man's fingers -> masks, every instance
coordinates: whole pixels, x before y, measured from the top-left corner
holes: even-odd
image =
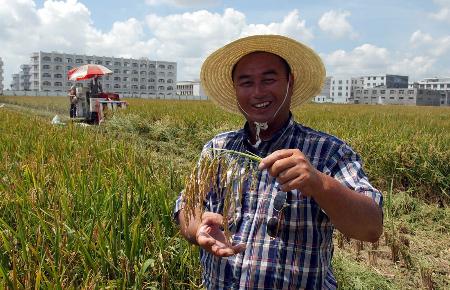
[[[198,245],[202,247],[202,248],[206,247],[210,247],[216,243],[216,240],[210,236],[207,232],[207,226],[203,225],[202,225],[198,232],[197,237],[196,237]]]
[[[211,212],[204,212],[202,216],[202,224],[213,225],[211,224],[221,225],[223,222],[223,216],[219,214]]]
[[[268,156],[261,160],[261,161],[258,167],[259,170],[263,170],[272,166],[274,162],[280,159],[286,158],[292,156],[293,152],[293,150],[287,149],[282,149],[284,150],[279,150],[274,152]]]
[[[242,252],[246,249],[246,245],[245,243],[242,243],[238,244],[234,246],[231,247],[233,250],[235,254]]]

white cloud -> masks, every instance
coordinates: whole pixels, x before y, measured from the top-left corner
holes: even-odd
[[[267,25],[261,24],[251,24],[244,28],[240,36],[246,36],[258,34],[280,34],[291,37],[303,42],[309,42],[314,36],[311,30],[306,27],[306,21],[300,19],[298,10],[293,10],[285,17],[281,23],[271,23]]]
[[[440,6],[438,11],[430,14],[431,18],[432,18],[439,21],[445,21],[450,22],[450,0],[436,0],[432,1],[434,2],[439,6]]]
[[[431,43],[433,41],[433,37],[432,39],[431,35],[421,32],[423,31],[417,30],[411,35],[410,39],[410,43],[414,45],[418,45],[427,44]]]
[[[160,6],[165,5],[182,8],[183,7],[191,7],[208,6],[215,5],[219,3],[219,0],[145,0],[145,3],[151,6]]]
[[[393,74],[408,75],[412,81],[434,74],[439,74],[444,72],[443,68],[438,66],[438,60],[437,56],[428,54],[406,56],[398,52],[392,54],[388,49],[375,46],[371,44],[365,44],[355,48],[351,51],[347,52],[343,50],[338,50],[328,54],[321,54],[327,67],[327,75],[352,76],[357,76],[373,74]]]
[[[57,0],[46,0],[41,8],[37,8],[33,0],[1,0],[0,11],[0,38],[2,42],[0,54],[5,64],[4,78],[9,81],[12,73],[18,72],[20,64],[28,63],[31,53],[37,51],[52,51],[122,57],[147,57],[151,59],[174,61],[178,62],[178,80],[198,78],[201,64],[205,57],[214,50],[227,43],[240,37],[253,34],[274,33],[286,35],[307,42],[313,38],[313,34],[300,17],[297,10],[292,11],[280,22],[274,22],[267,24],[247,24],[245,14],[232,8],[225,9],[223,13],[214,13],[204,10],[187,13],[169,15],[162,17],[155,14],[148,15],[142,22],[135,18],[114,22],[110,30],[103,31],[95,27],[89,9],[77,0],[55,1]],[[180,4],[189,2],[187,1],[172,1]]]
[[[424,33],[418,30],[412,34],[410,38],[410,42],[416,47],[420,47],[430,55],[438,57],[450,53],[450,35],[437,38],[432,37],[430,34]]]
[[[357,75],[374,74],[385,72],[389,63],[389,53],[387,49],[378,47],[371,44],[364,44],[348,52],[342,50],[338,50],[328,54],[323,54],[322,56],[329,70],[329,75],[346,75],[344,76]]]
[[[223,14],[214,13],[204,10],[189,13],[177,14],[161,17],[153,14],[148,16],[146,20],[149,27],[154,33],[155,37],[161,44],[168,48],[156,51],[157,57],[162,58],[176,59],[179,61],[180,75],[186,78],[198,78],[201,64],[208,54],[227,43],[240,37],[257,34],[280,34],[292,37],[304,42],[312,39],[313,35],[310,29],[306,27],[305,21],[300,19],[298,11],[294,10],[285,17],[282,22],[266,24],[247,24],[245,14],[231,8],[227,8]]]
[[[356,33],[351,25],[346,19],[352,14],[348,11],[338,11],[330,10],[322,15],[318,23],[320,29],[336,38],[340,38],[344,37],[355,38],[357,37],[357,33]]]
[[[400,59],[401,60],[391,64],[388,68],[390,73],[405,75],[409,75],[412,80],[416,80],[416,79],[426,75],[433,69],[433,65],[435,64],[436,60],[435,58],[427,56],[414,56],[416,57]]]

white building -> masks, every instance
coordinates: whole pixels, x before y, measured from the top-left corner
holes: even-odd
[[[1,56],[0,59],[0,94],[2,93],[4,88],[3,81],[4,81],[3,74],[3,62]]]
[[[450,91],[450,77],[446,77],[442,78],[435,77],[433,78],[426,78],[422,80],[415,83],[410,84],[410,88],[415,86],[421,89],[439,90],[444,91]]]
[[[320,103],[327,103],[331,102],[330,93],[332,77],[328,76],[325,80],[324,86],[323,86],[321,91],[320,94],[315,97],[314,96],[313,102]]]
[[[104,91],[117,93],[127,97],[160,98],[176,98],[177,62],[156,61],[145,58],[138,59],[83,55],[53,52],[34,52],[31,57],[31,90],[36,91],[46,91],[61,92],[66,91],[75,83],[67,79],[67,72],[74,67],[80,66],[84,64],[101,64],[113,71],[113,74],[105,76],[100,80]],[[86,86],[88,81],[81,81],[80,84]]]
[[[31,89],[31,85],[30,80],[31,76],[30,74],[31,66],[29,65],[24,64],[20,66],[20,72],[12,75],[13,80],[10,86],[12,90],[23,91],[28,91]]]
[[[314,102],[325,103],[325,102],[332,103],[348,103],[350,98],[351,88],[351,77],[338,77],[332,76],[326,78],[324,86],[320,94],[314,98]]]
[[[204,100],[208,99],[201,85],[200,81],[179,81],[176,86],[177,90],[177,95],[179,99],[197,99]]]
[[[412,88],[414,89],[400,88],[396,88],[376,87],[378,88],[364,89],[356,89],[354,92],[354,104],[376,104],[399,105],[436,106],[450,106],[450,92],[447,94],[435,90]]]
[[[408,88],[408,76],[392,75],[387,74],[385,75],[375,75],[361,76],[363,87],[365,89],[380,87],[393,88]]]

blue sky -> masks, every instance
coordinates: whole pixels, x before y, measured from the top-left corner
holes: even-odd
[[[435,76],[450,76],[450,0],[397,0],[359,1],[353,0],[289,1],[155,0],[131,0],[127,1],[87,0],[46,1],[40,0],[0,0],[0,56],[5,64],[4,77],[8,85],[12,73],[17,72],[21,63],[28,63],[30,54],[35,51],[58,51],[122,57],[147,57],[151,59],[178,61],[178,80],[197,79],[202,62],[209,53],[228,42],[243,36],[254,34],[282,34],[299,40],[314,48],[322,56],[329,75],[345,75],[350,76],[391,73],[406,74],[413,80]]]

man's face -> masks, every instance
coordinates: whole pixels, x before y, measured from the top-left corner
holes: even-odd
[[[242,111],[247,120],[253,122],[266,122],[273,123],[279,120],[283,122],[288,118],[292,89],[291,89],[293,81],[291,76],[291,84],[287,94],[287,89],[289,79],[287,69],[282,59],[278,56],[270,53],[262,52],[255,52],[242,57],[236,65],[234,70],[233,79],[236,95]],[[283,104],[286,93],[287,95],[286,99]]]

